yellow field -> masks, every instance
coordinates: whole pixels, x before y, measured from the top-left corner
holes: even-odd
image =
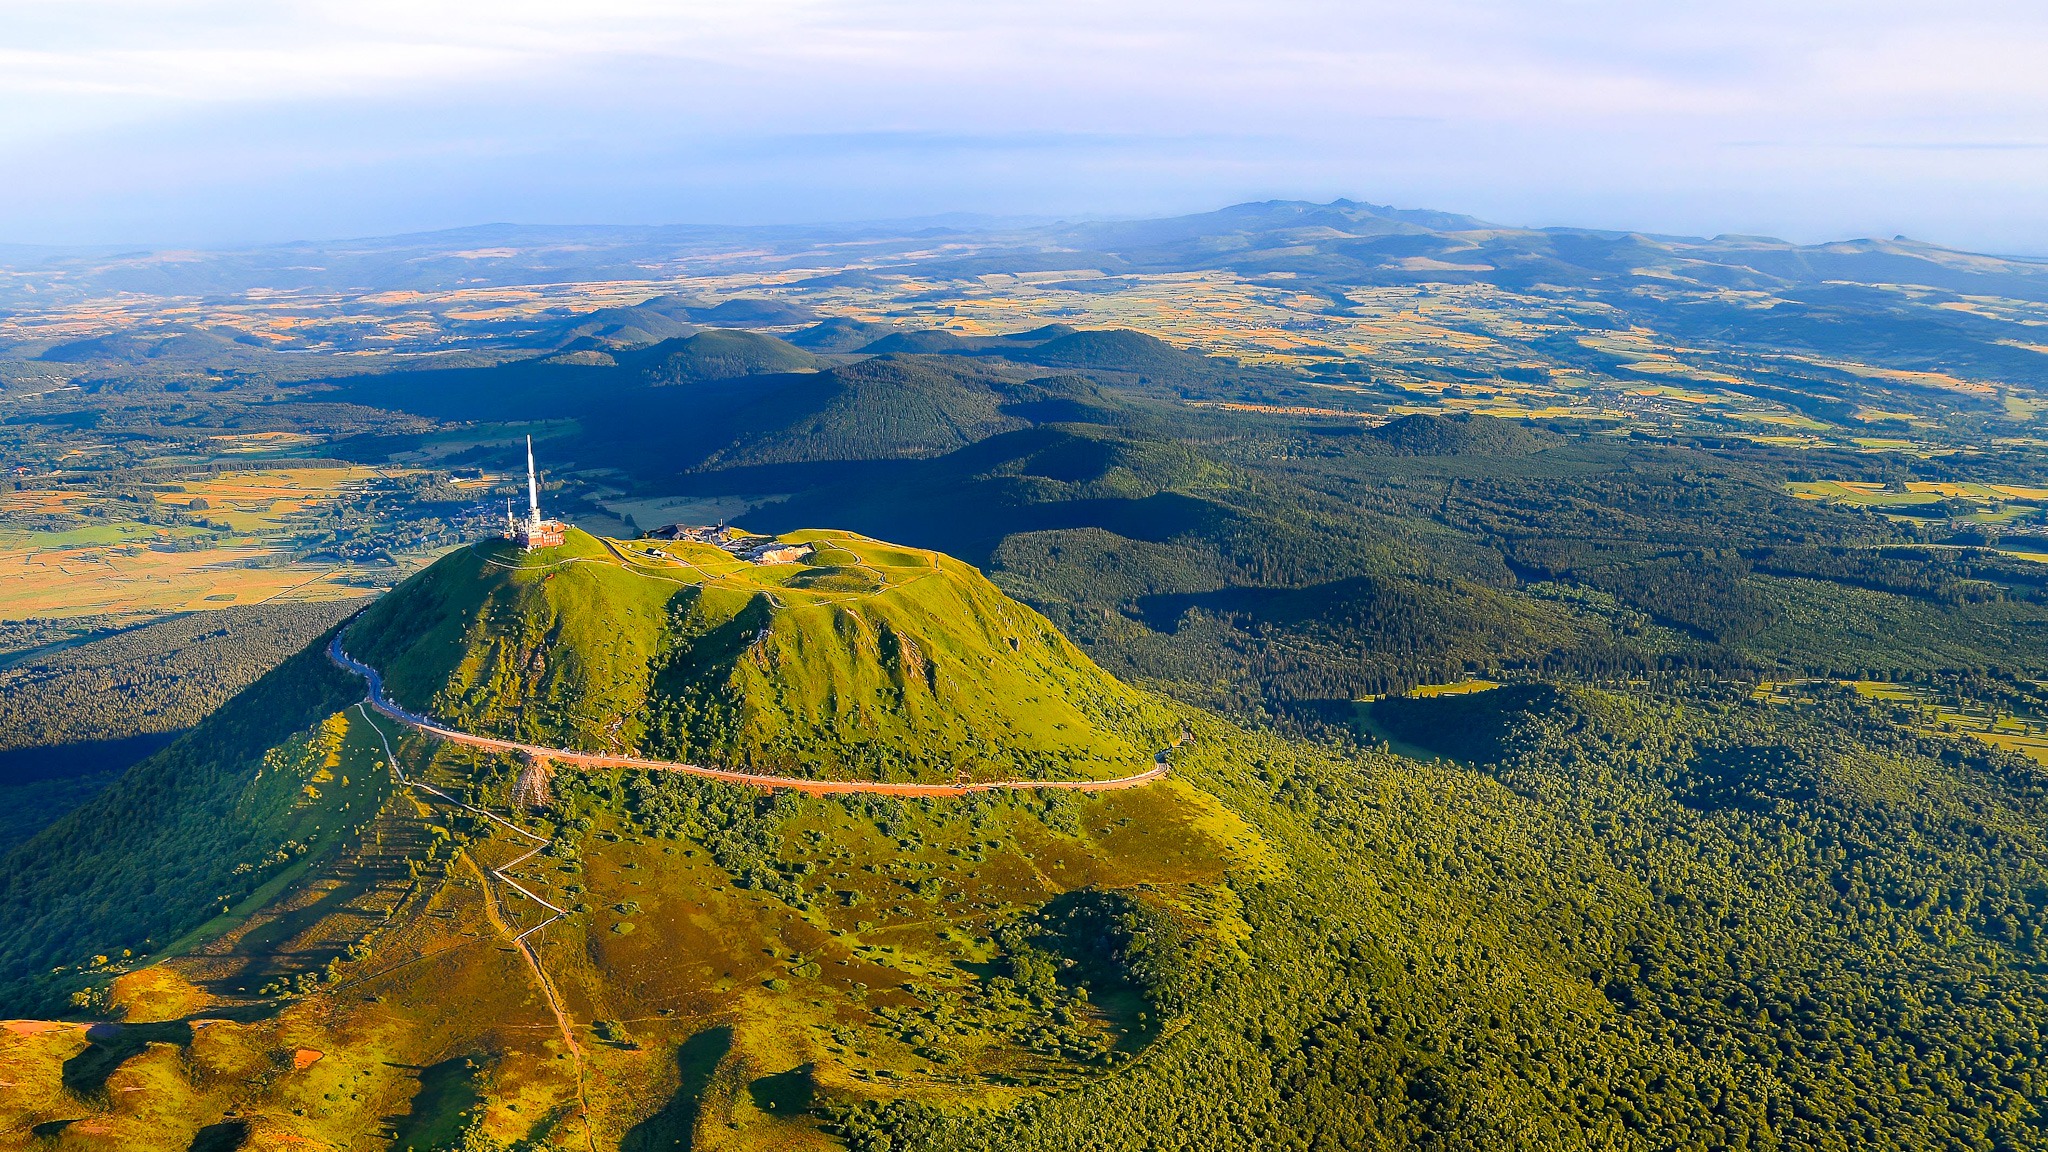
[[[260,546],[184,552],[159,551],[140,546],[53,549],[0,549],[0,619],[61,618],[90,615],[198,610],[277,600],[330,600],[366,595],[370,589],[339,582],[346,570],[329,566],[243,567],[249,562],[278,554]]]
[[[318,443],[319,438],[308,434],[277,431],[227,434],[208,437],[214,451],[226,454],[248,454],[277,451],[290,448],[302,448]]]
[[[1909,491],[1934,493],[1939,496],[1986,500],[2048,501],[2048,488],[2001,484],[1918,482],[1909,482],[1906,486]]]
[[[1500,683],[1481,678],[1470,678],[1447,684],[1420,685],[1398,695],[1413,698],[1433,698],[1480,693],[1500,687]],[[1387,698],[1381,695],[1362,697],[1360,702],[1367,703]]]
[[[1887,491],[1884,485],[1864,482],[1827,480],[1811,482],[1794,482],[1788,486],[1792,495],[1799,498],[1843,503],[1866,507],[1882,507],[1936,504],[1941,497],[1932,493],[1911,491],[1901,492]]]
[[[64,513],[71,505],[84,500],[84,493],[63,491],[0,491],[0,513]]]
[[[1367,367],[1376,404],[1408,394],[1422,410],[1468,412],[1514,419],[1598,420],[1666,427],[1705,426],[1755,443],[1802,449],[1823,447],[1943,455],[1957,450],[1926,409],[1905,398],[1877,400],[1850,415],[1817,417],[1764,394],[1748,394],[1754,370],[1723,348],[1686,343],[1648,327],[1589,331],[1547,295],[1482,282],[1330,287],[1276,271],[1251,279],[1227,270],[1133,273],[1086,266],[1091,257],[1073,254],[1070,268],[966,276],[917,272],[919,259],[947,260],[981,251],[978,242],[951,239],[870,259],[853,245],[834,260],[732,271],[728,254],[668,260],[647,279],[469,287],[423,292],[263,294],[201,302],[133,296],[0,316],[0,341],[31,342],[75,338],[175,321],[241,332],[265,342],[343,357],[377,356],[412,345],[467,340],[450,323],[531,324],[549,316],[636,304],[656,295],[687,295],[711,304],[742,298],[798,302],[821,315],[984,337],[1058,323],[1083,328],[1131,327],[1187,349],[1261,366],[1348,377]],[[1936,389],[1996,402],[2010,421],[2031,421],[2048,409],[2048,399],[2026,385],[1781,351],[1757,354],[1799,374],[1848,372],[1892,391]],[[282,432],[214,436],[217,457],[305,446]],[[1986,297],[1964,309],[2013,321],[2039,322],[2039,308]],[[1673,282],[1673,292],[1745,307],[1768,306],[1775,297],[1757,291],[1696,291]],[[1534,351],[1533,342],[1572,342],[1605,362]],[[1430,258],[1388,258],[1387,265],[1440,270],[1464,267]],[[837,284],[801,283],[833,271],[874,273]],[[367,326],[358,305],[377,306],[387,314]],[[436,439],[417,460],[447,448]]]
[[[1880,682],[1851,682],[1860,696],[1913,706],[1920,718],[1920,726],[1926,730],[1963,735],[2028,757],[2039,763],[2048,764],[2048,722],[1970,708],[1959,710],[1937,702],[1927,693],[1912,687]]]
[[[1884,368],[1855,362],[1786,354],[1785,359],[1800,361],[1873,379],[1928,388],[1937,388],[1978,396],[1994,396],[1998,390],[1992,385],[1978,381],[1967,380],[1945,373]]]
[[[1854,419],[1867,423],[1881,421],[1890,421],[1901,422],[1918,427],[1925,427],[1930,423],[1924,418],[1908,413],[1861,407],[1854,412]]]
[[[1319,416],[1366,420],[1375,424],[1384,422],[1385,418],[1377,413],[1294,405],[1276,405],[1242,402],[1218,402],[1190,401],[1189,407],[1211,408],[1227,411],[1255,412],[1271,414]]]
[[[226,473],[203,480],[183,483],[176,490],[157,493],[156,500],[161,503],[189,507],[194,500],[205,499],[211,512],[236,512],[255,515],[271,522],[314,502],[345,492],[379,476],[390,474],[388,470],[365,467],[268,470]]]
[[[1733,413],[1736,419],[1776,426],[1795,428],[1811,431],[1822,432],[1830,430],[1830,426],[1806,416],[1788,412],[1751,412],[1745,411]]]
[[[198,610],[278,600],[325,600],[364,596],[372,590],[366,575],[390,575],[389,570],[368,570],[346,565],[289,563],[291,516],[356,489],[392,471],[362,467],[259,470],[223,473],[167,487],[151,497],[160,505],[186,508],[214,527],[225,526],[236,538],[224,546],[192,551],[173,551],[167,545],[205,533],[200,527],[152,525],[133,518],[133,503],[73,491],[24,491],[0,493],[0,514],[68,516],[68,524],[56,530],[0,528],[0,619],[53,618]],[[265,433],[246,438],[248,444],[276,446],[292,437]]]
[[[2019,485],[1966,482],[1906,482],[1901,492],[1873,482],[1825,480],[1789,483],[1788,490],[1797,498],[1876,509],[1905,509],[1933,506],[1945,500],[1965,500],[1981,506],[1966,518],[1980,523],[2002,523],[2033,513],[2039,505],[2048,504],[2048,489]]]
[[[1888,682],[1799,680],[1779,683],[1766,682],[1759,685],[1754,694],[1757,699],[1779,704],[1798,704],[1798,694],[1788,691],[1802,685],[1836,683],[1850,686],[1861,697],[1909,707],[1914,711],[1914,725],[1924,732],[1964,736],[2026,756],[2048,766],[2048,720],[1995,712],[1975,707],[1958,709],[1919,687]]]
[[[1478,693],[1494,689],[1500,686],[1497,682],[1478,678],[1473,678],[1454,683],[1435,685],[1423,685],[1410,690],[1406,695],[1419,698],[1433,698]]]

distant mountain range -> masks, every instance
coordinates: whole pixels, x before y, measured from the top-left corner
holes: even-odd
[[[301,292],[436,291],[472,286],[661,278],[684,259],[700,270],[841,268],[855,257],[871,274],[914,265],[928,276],[1096,267],[1108,273],[1227,269],[1257,275],[1286,273],[1327,284],[1485,282],[1514,287],[1637,284],[1762,290],[1817,286],[1836,281],[1902,283],[2048,301],[2048,262],[1965,253],[1899,237],[1807,245],[1753,236],[1683,237],[1570,227],[1535,229],[1500,226],[1463,215],[1338,200],[1327,204],[1272,200],[1175,218],[1033,225],[893,223],[752,227],[487,225],[399,236],[202,250],[0,247],[0,306],[34,306],[58,298],[121,292],[200,296],[261,290]]]

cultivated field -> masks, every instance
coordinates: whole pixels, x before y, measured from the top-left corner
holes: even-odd
[[[23,488],[0,493],[0,621],[95,617],[117,626],[123,618],[282,600],[324,600],[365,596],[438,553],[433,550],[369,561],[340,550],[318,555],[318,542],[332,536],[344,514],[361,521],[376,519],[375,489],[409,474],[403,469],[312,467],[200,473],[189,479],[99,483],[73,488]],[[276,445],[276,438],[264,436],[255,442]]]

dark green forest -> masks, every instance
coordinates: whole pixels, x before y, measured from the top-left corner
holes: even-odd
[[[0,670],[0,851],[13,847],[107,785],[130,765],[165,746],[357,607],[347,602],[254,605],[178,615],[80,644],[24,653]]]
[[[1052,617],[1112,670],[1240,714],[1307,717],[1377,694],[1470,674],[1602,677],[1668,671],[1742,678],[2048,666],[2048,569],[1996,550],[1995,532],[1965,517],[1901,517],[1798,499],[1787,485],[1820,476],[1898,484],[1909,480],[2035,483],[2048,471],[2036,452],[2002,446],[1966,454],[1790,449],[1717,435],[1651,434],[1586,420],[1567,423],[1416,413],[1379,424],[1368,418],[1369,397],[1181,351],[1134,332],[1077,332],[1059,325],[1005,337],[878,340],[868,358],[788,372],[804,345],[838,333],[832,323],[792,334],[790,343],[757,333],[720,347],[718,357],[744,349],[763,374],[730,376],[739,360],[712,357],[675,339],[600,365],[545,360],[442,372],[411,372],[317,384],[307,395],[446,421],[526,417],[574,422],[545,446],[565,475],[600,465],[614,498],[570,479],[556,498],[599,514],[615,497],[680,496],[750,508],[743,524],[755,530],[844,527],[947,552],[983,567],[1002,587]],[[1359,406],[1360,417],[1286,414],[1285,405]],[[364,441],[365,460],[406,449],[405,436]],[[2006,548],[2032,548],[2029,522],[2005,530]],[[682,385],[673,365],[710,364]],[[1217,403],[1266,405],[1273,410],[1217,410]]]
[[[184,614],[56,652],[23,657],[0,671],[0,752],[180,731],[192,727],[236,693],[361,606],[347,601],[255,605]]]
[[[2048,911],[2047,776],[2033,762],[1962,742],[1908,736],[1878,709],[1841,697],[1786,711],[1706,688],[1611,690],[1543,687],[1412,702],[1402,730],[1475,757],[1428,767],[1374,753],[1341,756],[1268,737],[1209,736],[1189,770],[1286,847],[1293,871],[1283,880],[1237,880],[1234,889],[1254,930],[1244,951],[1173,969],[1185,1013],[1132,1072],[991,1117],[906,1104],[828,1106],[829,1123],[856,1149],[1517,1148],[2042,1148],[2042,932]]]
[[[807,1114],[857,1152],[924,1149],[2046,1149],[2048,770],[1832,681],[1887,680],[2038,721],[2048,713],[2048,573],[2035,524],[1986,522],[1952,509],[1890,515],[1793,496],[1805,480],[2044,482],[2048,461],[2022,444],[1936,452],[1795,448],[1731,436],[1425,413],[1378,418],[1359,397],[1121,334],[1054,328],[978,340],[830,322],[779,337],[683,335],[652,314],[613,319],[661,340],[638,350],[597,341],[600,327],[518,362],[280,384],[279,408],[326,417],[341,434],[321,451],[376,464],[421,451],[447,428],[535,420],[554,471],[548,505],[572,521],[635,499],[700,499],[758,532],[832,526],[961,556],[1043,614],[1111,672],[1178,698],[1194,737],[1174,771],[1219,799],[1281,853],[1284,868],[1231,872],[1227,899],[1251,931],[1229,946],[1205,944],[1144,901],[1085,889],[1001,929],[1010,977],[1143,999],[1152,1031],[1135,1058],[1081,1084],[986,1110],[819,1095]],[[339,610],[173,622],[9,668],[4,737],[23,748],[191,729],[0,867],[0,1002],[9,1012],[60,1008],[94,949],[162,946],[314,851],[255,773],[360,688],[303,647]],[[694,840],[745,885],[795,903],[780,830],[805,805],[673,777],[612,790],[563,783],[561,811],[596,806],[651,837]],[[437,455],[446,467],[502,467],[502,442]],[[1410,694],[1475,675],[1505,686],[1464,696]],[[257,688],[204,715],[268,667]],[[1811,679],[1785,696],[1759,685]]]

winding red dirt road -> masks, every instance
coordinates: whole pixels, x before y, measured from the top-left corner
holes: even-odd
[[[368,686],[366,703],[377,712],[435,738],[484,749],[525,754],[572,765],[595,768],[615,767],[684,773],[750,787],[791,790],[813,795],[858,794],[930,797],[957,797],[981,792],[1054,790],[1088,792],[1112,791],[1139,787],[1162,778],[1169,773],[1168,748],[1157,753],[1154,767],[1144,772],[1108,780],[1051,781],[1017,780],[938,784],[802,779],[616,755],[551,748],[462,732],[400,707],[386,697],[379,671],[350,657],[342,647],[341,631],[337,631],[327,653],[336,665],[363,678]],[[1185,732],[1173,745],[1177,748],[1186,738]]]

